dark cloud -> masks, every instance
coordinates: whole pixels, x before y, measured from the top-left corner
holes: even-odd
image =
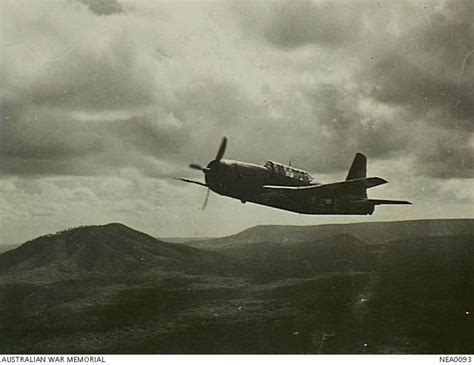
[[[90,11],[98,15],[109,15],[113,14],[122,13],[124,10],[118,1],[114,0],[78,0],[84,4],[88,7]]]
[[[345,76],[337,77],[329,84],[317,84],[308,92],[301,88],[315,118],[317,128],[324,133],[325,138],[318,138],[319,149],[325,156],[346,156],[349,150],[361,150],[374,157],[389,158],[396,156],[410,156],[417,173],[444,178],[452,177],[474,177],[474,172],[468,154],[472,155],[472,140],[465,135],[473,132],[474,122],[474,30],[472,23],[474,2],[463,0],[432,3],[414,2],[392,2],[375,1],[351,3],[302,1],[297,3],[286,1],[264,3],[255,7],[236,4],[237,13],[248,15],[240,18],[247,34],[269,45],[295,54],[303,46],[311,46],[319,59],[303,71],[309,75],[318,72],[318,68],[326,67],[330,72],[346,70]],[[373,109],[360,110],[360,104],[371,104]],[[376,113],[376,108],[388,110],[385,114]],[[324,66],[326,56],[334,65]],[[350,85],[348,95],[339,91]],[[341,165],[335,157],[333,169]],[[315,162],[313,168],[323,167]],[[258,9],[255,13],[248,9]],[[329,172],[332,166],[326,166]]]
[[[133,148],[147,156],[152,156],[158,158],[171,158],[179,153],[183,145],[189,142],[190,137],[189,132],[183,128],[182,122],[171,113],[160,110],[152,110],[141,115],[127,119],[110,122],[104,127],[104,131],[115,137],[125,148]]]
[[[137,42],[125,29],[131,25],[123,19],[116,23],[114,19],[94,20],[95,16],[76,7],[64,5],[56,9],[65,18],[73,15],[77,16],[77,24],[101,29],[104,24],[116,30],[108,34],[98,34],[99,39],[87,39],[87,35],[68,45],[78,34],[53,16],[38,22],[29,19],[27,13],[22,15],[25,28],[35,28],[29,45],[21,42],[23,36],[13,23],[8,34],[13,44],[20,44],[12,50],[23,54],[23,50],[38,53],[33,68],[25,58],[14,59],[14,53],[10,54],[1,70],[1,78],[4,86],[0,100],[2,108],[0,130],[0,174],[5,175],[100,175],[109,174],[121,168],[134,168],[146,174],[157,176],[169,174],[169,167],[165,160],[174,154],[182,142],[180,125],[169,111],[167,104],[153,73],[154,59],[143,63],[137,53]],[[41,44],[45,39],[49,40],[45,49],[35,48],[36,44]],[[51,51],[59,55],[51,58]]]
[[[322,173],[330,173],[347,170],[355,153],[359,151],[366,153],[372,158],[388,159],[404,148],[406,139],[402,127],[387,118],[376,118],[365,114],[358,108],[358,99],[345,90],[329,84],[324,84],[317,87],[300,90],[301,97],[310,108],[304,111],[298,110],[299,106],[290,99],[284,101],[276,100],[271,101],[254,99],[230,85],[217,84],[210,82],[202,82],[180,94],[181,105],[177,109],[177,113],[186,126],[186,130],[192,131],[189,140],[192,148],[183,150],[203,163],[213,157],[221,137],[225,134],[229,139],[228,158],[260,163],[268,159],[286,162],[291,160],[295,166]],[[275,113],[271,112],[276,107]]]
[[[121,220],[157,235],[223,235],[257,223],[314,224],[314,218],[253,206],[244,206],[230,199],[212,199],[207,211],[197,213],[206,192],[169,179],[175,175],[202,179],[200,172],[186,168],[189,162],[205,163],[213,158],[223,135],[229,138],[226,158],[259,163],[271,159],[309,170],[322,183],[344,178],[355,153],[361,151],[369,157],[369,172],[394,182],[374,191],[372,197],[414,200],[415,206],[380,209],[374,219],[391,219],[471,215],[473,163],[472,113],[473,99],[472,3],[465,1],[362,1],[352,2],[310,1],[236,2],[229,7],[229,2],[152,2],[72,1],[2,1],[2,64],[0,68],[0,205],[0,239],[19,241],[70,226]],[[334,217],[318,217],[318,221],[334,222]]]
[[[179,129],[173,126],[169,127],[161,127],[159,120],[152,119],[153,114],[127,119],[102,122],[92,121],[79,121],[70,118],[57,123],[50,119],[47,123],[39,123],[33,128],[23,125],[21,130],[17,130],[19,123],[15,123],[15,130],[3,124],[0,150],[1,174],[8,175],[104,175],[115,174],[122,168],[130,168],[140,171],[143,175],[158,176],[169,176],[171,172],[166,161],[173,159],[186,137]]]
[[[17,93],[22,93],[23,97],[33,104],[65,107],[76,110],[99,110],[122,109],[147,106],[154,101],[154,79],[149,69],[141,67],[134,52],[134,41],[124,34],[122,38],[118,36],[106,45],[105,49],[83,48],[74,49],[58,60],[47,62],[44,67],[44,73],[23,90],[16,90]]]
[[[105,119],[93,120],[94,113],[83,115],[78,119],[67,109],[34,104],[20,104],[3,101],[2,123],[0,125],[0,170],[3,175],[103,175],[120,168],[129,167],[136,169],[147,175],[160,176],[170,173],[160,168],[159,161],[173,158],[182,145],[186,142],[187,133],[182,131],[180,123],[170,114],[160,110],[152,109],[133,116],[115,116],[110,120]]]
[[[455,65],[442,64],[443,70],[418,63],[414,60],[410,60],[399,55],[390,54],[385,56],[383,60],[376,63],[367,76],[371,81],[370,95],[381,102],[401,105],[411,109],[414,114],[426,113],[432,110],[445,110],[452,120],[458,119],[460,127],[472,127],[472,123],[466,123],[468,119],[472,120],[474,116],[474,107],[471,101],[474,100],[474,80],[453,78],[449,80],[443,72],[449,72],[455,75]],[[461,67],[464,59],[459,59],[457,66]]]
[[[448,128],[472,128],[474,117],[474,32],[472,25],[473,3],[469,1],[453,1],[447,3],[443,10],[426,13],[427,21],[412,27],[388,45],[379,48],[357,79],[369,92],[372,97],[383,102],[405,106],[415,114],[425,114],[435,110],[444,112],[445,116],[441,122]],[[433,123],[439,122],[433,119]]]
[[[360,21],[360,11],[349,3],[342,4],[337,2],[313,2],[309,0],[295,1],[273,1],[260,4],[261,12],[254,14],[255,4],[238,2],[235,5],[236,11],[241,15],[239,19],[247,31],[253,32],[274,46],[285,49],[292,49],[313,44],[332,47],[341,45],[356,37],[363,27]],[[341,6],[345,8],[341,12]]]
[[[323,127],[326,133],[326,147],[330,155],[337,155],[337,150],[363,151],[374,158],[382,158],[401,150],[405,147],[406,136],[403,130],[397,122],[387,117],[377,117],[363,113],[358,109],[358,95],[330,85],[324,85],[318,89],[306,95],[313,100],[313,113],[318,124]]]
[[[251,22],[246,32],[254,32],[256,39],[285,51],[275,54],[289,64],[285,69],[296,78],[289,86],[280,81],[286,75],[273,73],[272,86],[249,92],[245,80],[225,77],[214,68],[198,75],[180,75],[201,61],[197,58],[188,64],[174,56],[180,52],[170,50],[165,60],[154,57],[154,50],[163,48],[159,34],[144,40],[142,34],[149,34],[147,27],[140,23],[130,23],[123,17],[96,17],[84,9],[66,9],[81,17],[78,23],[101,29],[105,24],[114,30],[97,40],[85,39],[67,46],[76,32],[62,25],[68,33],[60,33],[57,19],[33,24],[38,40],[49,39],[61,50],[56,57],[40,57],[38,69],[20,79],[11,59],[2,71],[4,84],[1,146],[2,172],[10,174],[104,174],[122,168],[132,167],[146,174],[165,175],[194,159],[206,161],[212,157],[221,137],[228,135],[234,158],[256,162],[272,159],[286,161],[290,160],[302,167],[323,173],[346,170],[355,152],[364,152],[372,159],[390,159],[409,155],[421,173],[431,176],[447,177],[451,168],[454,176],[471,177],[470,164],[463,156],[470,148],[470,138],[459,138],[456,133],[472,128],[473,101],[472,53],[469,49],[472,34],[467,14],[470,6],[463,2],[448,3],[444,8],[429,9],[419,17],[411,18],[409,10],[423,11],[420,4],[400,3],[399,9],[388,4],[320,2],[301,1],[252,4],[235,4],[234,8],[248,16],[240,22]],[[292,58],[297,49],[305,45],[328,46],[329,50],[318,48],[308,55],[315,60],[299,68]],[[327,80],[319,79],[323,69],[331,75]],[[101,6],[115,8],[116,2],[103,2]],[[432,140],[445,141],[432,147]],[[86,2],[91,8],[100,2]],[[388,29],[378,29],[385,22]],[[450,143],[456,143],[456,148],[448,148]],[[438,163],[424,163],[433,159]]]
[[[294,48],[310,44],[317,44],[329,46],[340,45],[351,38],[361,25],[357,20],[355,14],[350,15],[350,10],[341,13],[340,4],[336,3],[316,3],[309,1],[286,2],[279,4],[273,10],[272,17],[272,21],[263,34],[269,41],[277,46],[285,48]]]
[[[407,130],[411,130],[411,136],[407,151],[411,153],[419,172],[428,176],[444,178],[456,177],[467,178],[474,177],[473,156],[473,148],[471,136],[474,126],[474,33],[472,26],[473,3],[469,1],[450,1],[443,6],[426,14],[427,21],[418,23],[404,31],[402,35],[388,46],[382,47],[373,59],[356,78],[364,94],[380,102],[400,108],[405,114],[402,122]]]
[[[102,142],[99,136],[90,133],[86,126],[81,123],[71,124],[67,113],[46,108],[2,101],[2,121],[0,125],[0,149],[1,171],[5,173],[26,174],[70,173],[74,171],[74,160],[95,154],[103,148]]]

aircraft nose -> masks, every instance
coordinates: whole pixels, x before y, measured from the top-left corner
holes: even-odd
[[[207,166],[207,172],[213,172],[217,171],[220,167],[221,163],[219,161],[215,160],[212,160]]]

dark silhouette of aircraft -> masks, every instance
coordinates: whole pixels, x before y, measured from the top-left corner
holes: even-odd
[[[222,195],[241,200],[242,203],[250,202],[271,207],[304,214],[365,215],[373,213],[375,206],[389,204],[412,204],[408,201],[392,200],[368,199],[367,189],[387,183],[387,181],[379,177],[366,177],[367,157],[361,153],[356,154],[345,181],[341,181],[327,184],[316,183],[307,172],[296,168],[272,161],[268,161],[261,165],[223,159],[228,139],[224,137],[218,150],[216,157],[205,167],[192,163],[189,168],[203,171],[205,179],[205,183],[185,178],[176,178],[176,179],[208,188],[203,208],[207,205],[210,190]]]

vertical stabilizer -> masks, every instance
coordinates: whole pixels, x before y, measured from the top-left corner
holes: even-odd
[[[347,175],[346,180],[365,179],[367,175],[367,159],[365,155],[361,153],[357,153],[355,156],[349,171]],[[351,195],[361,198],[367,198],[366,186],[362,182],[358,182],[353,185],[351,191]]]
[[[367,177],[367,159],[365,155],[361,153],[357,153],[353,161],[347,176],[345,180],[349,180],[365,178]]]

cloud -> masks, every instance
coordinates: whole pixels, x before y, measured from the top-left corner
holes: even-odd
[[[315,44],[330,47],[340,46],[356,37],[363,27],[360,10],[349,3],[342,5],[348,9],[341,12],[341,3],[325,1],[327,2],[304,0],[296,2],[284,1],[261,2],[256,5],[252,2],[235,2],[235,9],[240,15],[240,20],[245,29],[254,33],[274,46],[284,49],[292,49]]]
[[[430,11],[425,10],[426,21],[409,26],[401,35],[376,55],[374,62],[356,77],[357,82],[366,89],[368,96],[382,103],[397,106],[406,110],[404,124],[406,129],[410,129],[412,137],[407,149],[412,153],[418,172],[430,176],[445,178],[459,177],[468,178],[474,177],[474,166],[472,158],[473,145],[470,137],[474,124],[474,70],[473,66],[474,56],[474,32],[469,14],[473,12],[473,3],[468,1],[454,1],[443,3]]]
[[[262,223],[301,223],[304,218],[258,207],[241,207],[228,199],[215,199],[208,212],[196,215],[204,197],[195,186],[172,185],[171,176],[203,177],[186,166],[191,162],[204,164],[213,158],[223,135],[229,138],[226,158],[258,163],[271,159],[309,170],[322,183],[344,178],[356,151],[369,155],[369,172],[394,182],[375,191],[382,198],[408,198],[420,204],[411,208],[413,217],[457,215],[469,215],[471,195],[462,194],[474,177],[472,128],[474,99],[472,1],[331,2],[327,1],[218,2],[64,1],[41,2],[21,1],[2,2],[2,53],[0,73],[0,188],[5,196],[1,220],[7,227],[6,236],[30,224],[29,233],[46,233],[73,225],[119,220],[161,235],[161,227],[170,235],[225,234],[255,223],[257,215]],[[404,212],[389,210],[379,212],[382,219],[405,218]],[[442,195],[438,208],[428,205]],[[215,225],[215,216],[221,217],[221,225]],[[309,217],[304,223],[315,224]]]
[[[374,59],[357,80],[367,88],[371,96],[381,101],[405,106],[411,110],[413,114],[422,114],[435,110],[444,112],[446,128],[472,128],[474,116],[473,99],[474,101],[474,71],[472,66],[474,58],[474,34],[470,17],[465,15],[473,12],[472,2],[464,1],[446,2],[441,9],[425,14],[428,20],[412,26],[387,46],[380,48]]]
[[[47,3],[54,11],[39,19],[33,15],[42,11],[42,7],[35,4],[20,2],[6,5],[11,16],[5,27],[5,37],[7,50],[4,64],[1,69],[1,78],[5,87],[1,96],[2,113],[0,159],[2,163],[1,171],[5,174],[59,174],[84,175],[108,173],[114,168],[135,165],[146,172],[165,164],[158,152],[173,153],[172,144],[180,139],[177,125],[169,125],[173,117],[167,110],[166,85],[158,85],[159,77],[155,77],[154,67],[159,67],[159,62],[154,57],[142,58],[143,46],[149,39],[143,41],[134,39],[133,30],[137,29],[142,33],[142,23],[132,17],[117,16],[104,18],[96,16],[75,3],[61,2]],[[91,9],[99,11],[95,6],[100,2],[87,2]],[[112,2],[105,2],[101,5],[113,6]],[[158,159],[154,164],[153,157]]]
[[[469,2],[447,2],[426,6],[421,3],[356,3],[343,7],[339,2],[294,2],[235,3],[229,8],[221,4],[205,6],[160,3],[155,6],[137,2],[125,12],[111,10],[106,17],[99,16],[81,4],[68,2],[50,3],[55,10],[37,20],[41,8],[25,3],[10,5],[11,20],[6,23],[5,37],[8,50],[1,76],[5,88],[2,94],[2,172],[8,174],[110,174],[116,169],[134,167],[145,174],[166,175],[194,157],[204,160],[209,159],[222,136],[229,135],[235,157],[258,162],[269,158],[293,161],[313,171],[330,172],[344,169],[356,151],[362,151],[374,158],[388,159],[398,154],[410,154],[414,168],[420,164],[434,167],[417,170],[427,175],[448,177],[450,168],[453,176],[472,177],[471,171],[451,162],[451,158],[466,161],[463,155],[470,148],[469,139],[455,136],[472,128],[473,83],[471,42],[472,30],[469,25]],[[443,153],[432,148],[421,149],[417,146],[445,138]],[[255,39],[239,38],[239,29],[233,27],[231,9],[238,14],[242,32]],[[444,156],[435,166],[424,162]],[[117,3],[104,1],[103,6],[114,9]],[[458,148],[447,148],[451,140],[462,145]],[[255,152],[243,146],[259,146]],[[285,145],[284,149],[275,149],[275,144]]]
[[[350,150],[361,150],[376,158],[390,158],[399,154],[410,156],[413,172],[443,178],[457,177],[474,178],[471,160],[467,155],[472,155],[472,140],[465,136],[471,133],[474,125],[474,48],[474,34],[471,17],[474,5],[469,1],[443,1],[426,4],[422,2],[374,2],[342,3],[323,1],[305,1],[301,2],[277,1],[254,4],[236,3],[234,8],[245,33],[256,41],[286,54],[304,54],[307,59],[313,61],[303,66],[293,63],[293,74],[304,74],[313,84],[301,82],[298,90],[302,95],[301,102],[310,105],[315,121],[315,127],[325,137],[316,139],[325,156],[336,156],[334,163],[325,169],[317,162],[311,167],[330,172],[332,168],[342,168],[341,156],[346,156]],[[320,78],[321,69],[327,73],[326,80]]]
[[[109,15],[113,14],[122,13],[124,10],[120,4],[120,3],[115,0],[80,0],[80,2],[87,6],[88,6],[89,10],[94,13],[98,15]]]
[[[424,132],[424,136],[420,136],[419,141],[419,146],[415,154],[416,158],[416,164],[421,174],[444,179],[459,178],[472,178],[474,173],[474,154],[472,153],[474,149],[474,138],[472,133],[453,133],[449,130],[443,129],[436,131],[425,127]],[[428,133],[433,135],[425,135]]]

